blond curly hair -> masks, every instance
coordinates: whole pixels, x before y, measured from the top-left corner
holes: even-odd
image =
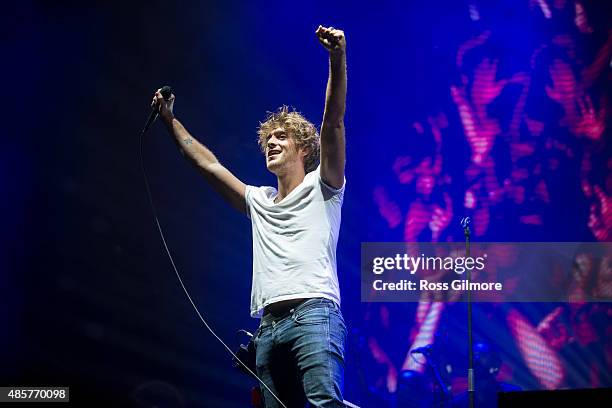
[[[307,155],[304,158],[304,167],[306,174],[315,170],[318,164],[320,147],[320,138],[316,126],[310,122],[300,113],[293,108],[283,105],[274,112],[268,112],[265,121],[260,123],[257,130],[258,137],[258,141],[261,151],[265,153],[267,136],[275,129],[280,126],[287,132],[288,136],[293,137],[297,149],[303,149],[307,151]]]

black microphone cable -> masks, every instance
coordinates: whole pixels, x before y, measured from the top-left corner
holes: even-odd
[[[283,408],[288,408],[271,389],[247,366],[215,332],[206,321],[195,304],[184,283],[176,266],[168,246],[158,217],[156,208],[154,204],[144,162],[143,145],[144,147],[144,136],[150,125],[154,122],[158,115],[159,111],[159,107],[154,107],[145,126],[140,134],[139,146],[140,148],[140,163],[149,202],[157,228],[165,250],[179,282],[186,296],[199,318],[212,335],[219,341],[232,356],[237,361],[274,397]],[[169,99],[172,93],[172,88],[165,86],[159,90],[165,100]]]

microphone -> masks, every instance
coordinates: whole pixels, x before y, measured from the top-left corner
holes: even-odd
[[[428,345],[416,348],[410,351],[411,354],[421,354],[426,356],[431,354],[431,353],[433,349],[433,344],[428,344]]]
[[[466,242],[469,242],[470,237],[471,233],[470,230],[471,218],[469,217],[465,217],[461,219],[461,227],[463,228],[465,237],[466,238]],[[466,250],[469,252],[469,249]]]
[[[159,107],[155,105],[152,110],[142,131],[141,130],[141,135],[147,132],[147,131],[152,124],[157,118],[159,113]],[[170,98],[173,92],[172,88],[169,86],[164,86],[159,90],[166,102]]]

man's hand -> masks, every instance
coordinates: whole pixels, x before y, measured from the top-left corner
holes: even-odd
[[[173,111],[173,107],[175,99],[175,95],[171,94],[170,98],[167,100],[164,99],[160,92],[161,88],[156,91],[152,101],[151,106],[153,109],[157,109],[160,116],[164,121],[170,121],[174,118]]]
[[[319,25],[315,33],[318,39],[321,43],[330,53],[334,55],[339,54],[344,54],[346,49],[346,42],[344,34],[342,30],[335,29],[332,27],[327,28]]]

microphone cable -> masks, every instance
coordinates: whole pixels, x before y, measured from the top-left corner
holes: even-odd
[[[274,397],[283,408],[288,408],[279,398],[263,381],[259,376],[250,369],[214,331],[202,315],[194,302],[181,277],[167,244],[157,213],[152,196],[144,161],[143,147],[144,145],[144,136],[149,127],[145,125],[145,128],[141,131],[139,140],[141,169],[145,184],[148,199],[157,228],[165,250],[180,285],[194,310],[201,321],[208,330],[225,348],[232,356],[237,361]],[[170,94],[172,93],[170,87],[163,87],[170,90]],[[163,99],[166,99],[165,94]]]

